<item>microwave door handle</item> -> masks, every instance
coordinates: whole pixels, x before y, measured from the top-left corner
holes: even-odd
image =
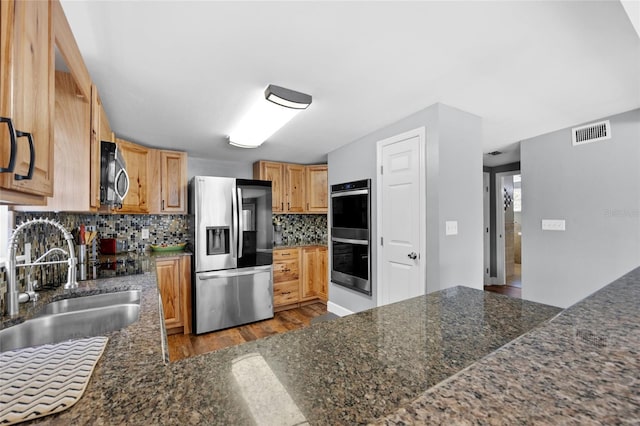
[[[243,229],[244,227],[242,209],[242,189],[237,187],[237,203],[238,225],[238,258],[241,258],[243,253]]]
[[[116,175],[114,183],[114,187],[116,195],[119,197],[121,202],[122,202],[128,193],[129,192],[130,184],[129,177],[125,169],[123,168],[121,169],[120,169]],[[119,179],[122,174],[124,174],[125,178],[126,188],[123,194],[118,193],[118,183]]]

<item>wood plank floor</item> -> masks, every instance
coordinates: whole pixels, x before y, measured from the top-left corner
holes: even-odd
[[[484,289],[486,291],[493,292],[510,296],[516,298],[521,298],[521,288],[509,285],[494,285],[486,286],[485,284]]]
[[[224,348],[263,338],[274,334],[283,333],[309,326],[312,319],[327,313],[326,304],[318,302],[309,305],[275,313],[274,318],[224,330],[198,335],[192,335],[176,334],[168,336],[169,356],[171,362],[193,356],[218,350]]]

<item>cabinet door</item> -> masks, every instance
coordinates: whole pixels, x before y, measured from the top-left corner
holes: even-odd
[[[186,193],[187,189],[186,178],[186,153],[171,151],[160,151],[161,194],[161,211],[169,213],[186,213]]]
[[[114,141],[113,135],[96,86],[92,84],[91,89],[91,139],[90,182],[90,206],[93,210],[97,210],[100,206],[100,147],[101,141]]]
[[[301,299],[306,300],[316,298],[327,301],[327,286],[328,280],[327,276],[328,272],[327,267],[328,263],[327,254],[327,249],[324,247],[307,247],[302,250],[302,256]]]
[[[275,213],[281,213],[285,211],[284,188],[285,184],[284,179],[284,164],[264,161],[261,161],[254,163],[254,179],[267,180],[272,182],[272,211]]]
[[[328,298],[328,251],[326,247],[319,247],[317,254],[317,269],[316,267],[315,272],[317,279],[314,283],[317,283],[316,289],[316,293],[319,298],[326,302]]]
[[[53,192],[53,156],[54,72],[54,55],[50,7],[50,2],[40,1],[2,1],[1,13],[2,75],[2,94],[0,116],[12,118],[15,130],[31,133],[35,156],[32,179],[15,179],[15,174],[27,175],[29,170],[31,154],[27,137],[18,137],[14,173],[1,173],[0,178],[0,186],[18,193],[51,196]],[[0,133],[0,150],[3,164],[10,156],[10,140],[8,132],[3,128]]]
[[[119,212],[144,213],[149,212],[148,193],[149,177],[150,151],[148,148],[120,139],[115,139],[126,165],[126,169],[129,176],[130,184],[129,190],[123,202],[122,208],[116,210]]]
[[[304,248],[302,251],[302,255],[301,260],[302,266],[301,297],[303,300],[315,297],[316,295],[316,276],[315,271],[317,268],[317,252],[316,248]]]
[[[156,265],[157,281],[159,290],[162,300],[166,329],[182,326],[182,307],[180,283],[180,259],[177,257],[169,257],[156,260]]]
[[[327,165],[306,166],[306,175],[307,181],[306,196],[307,200],[306,207],[306,211],[310,213],[327,213],[328,209],[328,170]]]
[[[285,167],[287,200],[286,201],[286,211],[294,213],[301,213],[305,211],[305,187],[306,183],[305,176],[305,166],[294,164],[286,164]]]

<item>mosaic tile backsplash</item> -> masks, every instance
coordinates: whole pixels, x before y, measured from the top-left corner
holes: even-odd
[[[112,215],[90,214],[60,213],[39,213],[16,213],[16,223],[18,224],[33,218],[46,218],[58,221],[69,231],[76,232],[80,225],[94,226],[98,233],[97,238],[115,238],[127,240],[129,249],[133,251],[145,251],[150,250],[150,245],[165,244],[174,244],[187,241],[189,234],[189,217],[184,215]],[[66,249],[66,244],[61,233],[50,226],[44,225],[35,225],[24,230],[18,239],[18,255],[24,254],[24,241],[32,243],[31,255],[33,261],[53,247],[60,247]],[[54,283],[58,284],[66,281],[67,265],[53,266],[34,268],[32,277],[42,283]],[[4,267],[0,267],[0,308],[4,303],[4,293],[6,293],[6,272]],[[18,268],[17,275],[17,280],[22,291],[24,287],[26,268]],[[144,228],[149,229],[149,238],[142,240],[141,235]],[[90,256],[90,248],[87,255]]]
[[[150,245],[163,244],[174,244],[191,240],[192,216],[182,215],[116,215],[57,213],[16,213],[16,224],[34,218],[48,218],[60,222],[66,229],[76,231],[82,223],[86,226],[95,226],[98,233],[98,238],[116,238],[128,240],[130,250],[141,251],[150,250]],[[327,243],[327,215],[311,215],[273,214],[273,224],[281,226],[283,243],[290,244],[313,242]],[[62,247],[66,249],[66,245],[60,233],[45,225],[27,228],[20,237],[18,243],[18,255],[23,254],[25,240],[32,243],[32,256],[34,260],[52,247]],[[54,267],[34,268],[32,277],[42,283],[54,282],[61,283],[66,282],[66,265]],[[0,309],[4,304],[4,294],[6,290],[6,269],[0,266]],[[19,268],[17,277],[22,291],[24,290],[25,268]],[[143,228],[149,229],[149,239],[143,240],[141,236]]]
[[[311,214],[307,215],[303,214],[273,214],[273,221],[274,225],[280,225],[282,230],[282,242],[286,244],[312,242],[320,242],[327,243],[328,228],[327,215]]]

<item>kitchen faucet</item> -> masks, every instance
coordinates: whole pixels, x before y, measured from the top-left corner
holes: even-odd
[[[19,311],[19,303],[24,303],[30,300],[36,300],[36,295],[30,277],[30,270],[28,279],[26,293],[20,293],[18,289],[16,271],[18,267],[32,267],[38,265],[42,265],[68,263],[67,281],[63,289],[68,289],[77,288],[76,271],[77,260],[75,255],[75,251],[73,237],[60,223],[54,220],[40,218],[38,219],[32,219],[22,223],[15,228],[9,240],[9,247],[7,265],[7,289],[6,314],[10,316],[16,316]],[[62,249],[58,248],[49,250],[42,256],[32,263],[27,263],[18,265],[16,261],[17,237],[24,229],[37,224],[42,224],[52,226],[61,231],[68,246],[68,253]],[[45,257],[53,251],[67,253],[68,260],[61,260],[44,262]]]

